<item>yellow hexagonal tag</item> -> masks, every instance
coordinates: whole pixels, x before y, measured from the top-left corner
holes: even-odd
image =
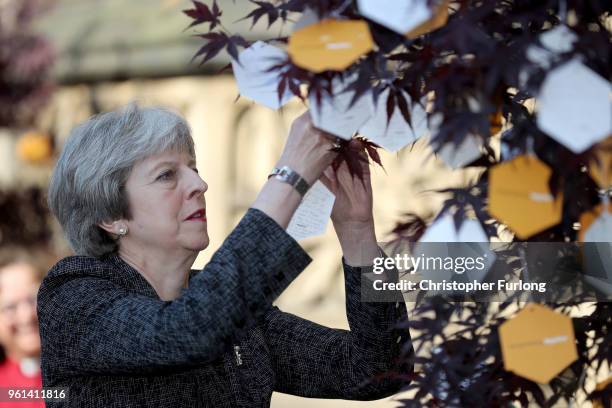
[[[578,358],[575,342],[575,337],[571,319],[543,305],[533,303],[529,304],[514,317],[501,325],[499,329],[500,342],[505,369],[527,379],[543,384],[547,383]]]
[[[489,203],[489,213],[494,217],[511,228],[519,238],[525,239],[560,222],[562,213],[562,193],[555,198],[550,191],[548,184],[551,172],[550,168],[536,157],[531,155],[522,155],[511,160],[497,165],[490,170],[488,195]]]
[[[447,23],[449,14],[448,12],[449,0],[445,0],[437,7],[435,11],[433,16],[428,20],[411,30],[406,34],[406,37],[413,39],[442,27]]]
[[[360,57],[366,53],[372,50],[374,44],[367,23],[362,20],[341,20],[327,19],[315,24],[310,25],[294,32],[289,39],[287,51],[295,65],[313,72],[318,73],[328,70],[342,71],[346,69]]]
[[[589,174],[602,190],[612,187],[612,135],[604,141],[598,144],[594,149],[594,159],[589,164]]]

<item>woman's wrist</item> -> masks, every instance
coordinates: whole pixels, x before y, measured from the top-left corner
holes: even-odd
[[[294,213],[301,201],[302,197],[298,191],[292,186],[286,183],[281,182],[273,177],[268,180],[251,206],[253,208],[260,210],[273,219],[284,229],[286,229]]]
[[[362,220],[356,221],[346,220],[344,221],[333,221],[334,228],[339,236],[339,239],[341,234],[343,238],[348,239],[353,239],[360,240],[360,236],[355,236],[356,233],[361,236],[374,237],[375,240],[375,229],[373,220]]]
[[[376,239],[374,224],[373,221],[354,221],[334,222],[334,227],[340,243],[345,261],[349,266],[365,266],[372,265],[375,257],[379,256],[379,251]]]
[[[302,157],[298,159],[296,158],[289,158],[281,157],[274,166],[280,168],[287,166],[297,173],[311,186],[320,178],[323,173],[323,171],[329,164],[326,162],[317,162],[307,161]]]

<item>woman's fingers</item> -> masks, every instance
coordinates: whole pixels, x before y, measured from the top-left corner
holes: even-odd
[[[352,185],[353,177],[350,173],[347,162],[343,161],[336,171],[336,177],[340,186],[344,186],[346,188],[351,186]]]
[[[276,167],[281,167],[286,165],[290,167],[310,183],[312,183],[318,179],[323,171],[335,158],[338,153],[332,150],[333,140],[329,135],[315,128],[312,123],[309,113],[305,112],[292,123],[291,129],[282,154],[278,162]]]
[[[329,179],[332,184],[332,185],[336,186],[337,184],[337,178],[336,173],[333,169],[331,165],[324,170],[324,175]]]
[[[331,180],[324,174],[322,174],[319,179],[325,186],[325,187],[333,193],[335,192],[335,189]]]

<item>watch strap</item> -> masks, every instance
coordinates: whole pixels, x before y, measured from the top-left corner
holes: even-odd
[[[289,184],[295,188],[298,192],[303,197],[310,188],[310,186],[306,180],[298,173],[287,166],[284,166],[280,168],[274,167],[272,171],[268,176],[268,180],[270,177],[274,177],[281,181]]]

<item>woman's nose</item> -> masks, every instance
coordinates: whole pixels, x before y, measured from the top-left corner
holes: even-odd
[[[193,176],[191,178],[191,182],[190,186],[189,197],[192,198],[193,196],[202,195],[206,192],[208,188],[208,184],[202,179],[198,173],[193,172]]]

